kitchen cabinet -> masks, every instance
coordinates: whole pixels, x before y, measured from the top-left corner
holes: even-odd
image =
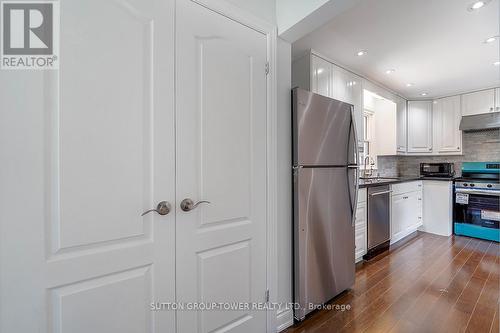
[[[465,94],[462,95],[462,115],[465,116],[478,114],[491,112],[495,111],[499,111],[500,109],[496,109],[495,102],[495,89],[486,89],[488,90],[483,90]],[[497,100],[497,107],[500,106]]]
[[[407,149],[408,153],[432,153],[432,101],[408,101],[407,122],[407,137],[408,135]]]
[[[443,98],[433,101],[433,151],[439,153],[456,153],[462,151],[462,131],[459,130],[460,121],[462,116],[461,111],[461,100],[460,96],[453,96],[451,97]]]
[[[452,234],[453,190],[453,185],[451,181],[443,181],[423,180],[423,204],[424,210],[422,231],[445,236],[449,236]]]
[[[362,78],[334,64],[325,58],[314,53],[310,53],[296,60],[292,64],[292,86],[302,88],[310,91],[319,94],[345,102],[353,105],[356,128],[359,140],[362,140],[363,126],[363,97]]]
[[[423,200],[422,182],[421,181],[392,185],[391,208],[391,244],[395,243],[410,234],[416,231],[423,223]]]
[[[325,60],[312,54],[311,59],[311,91],[315,93],[323,95],[328,97],[332,97],[333,89],[333,75],[332,64]]]
[[[337,66],[333,66],[333,85],[332,98],[345,102],[352,104],[353,103],[352,99],[352,85],[351,74],[342,68]]]
[[[363,257],[367,252],[367,201],[366,203],[367,193],[366,188],[364,188],[359,190],[355,221],[355,237],[355,262],[361,261]]]
[[[495,111],[500,111],[500,88],[496,88],[495,91]]]
[[[406,153],[407,149],[407,101],[401,98],[398,98],[396,103],[397,107],[396,120],[396,137],[397,153]]]

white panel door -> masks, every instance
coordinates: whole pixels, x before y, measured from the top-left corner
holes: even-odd
[[[177,301],[182,303],[265,302],[266,284],[266,153],[267,80],[265,70],[267,55],[267,36],[190,1],[177,1],[176,86],[176,139],[177,208],[183,199],[190,198],[194,202],[208,200],[191,210],[178,212],[176,227],[176,269]],[[266,328],[266,312],[251,309],[233,310],[216,310],[210,311],[178,311],[177,316],[177,332],[264,332]]]
[[[428,153],[432,152],[432,101],[408,101],[408,110],[407,114],[408,120],[408,126],[407,130],[408,136],[408,152],[415,153]]]
[[[329,62],[315,55],[311,55],[311,92],[329,97],[333,97],[333,77],[332,64]]]
[[[3,184],[1,193],[0,328],[1,332],[129,333],[146,332],[173,332],[175,328],[174,313],[167,311],[153,312],[149,305],[156,300],[167,302],[175,300],[174,278],[175,228],[174,212],[163,216],[153,212],[141,217],[144,211],[153,208],[161,201],[174,202],[174,150],[173,77],[174,7],[172,1],[154,0],[61,1],[61,62],[59,71],[0,74],[3,90],[12,93],[1,96],[2,105],[12,103],[10,108],[2,109],[14,130],[7,129],[14,148],[9,155],[17,168]],[[4,86],[4,78],[10,78],[8,87]]]
[[[461,150],[462,133],[459,129],[459,126],[461,118],[461,109],[460,96],[452,96],[434,101],[433,108],[433,127],[435,147],[436,151],[440,153],[455,152],[460,152]]]
[[[491,112],[495,110],[495,89],[487,89],[489,90],[484,90],[466,94],[462,94],[462,115],[466,116],[478,114]]]

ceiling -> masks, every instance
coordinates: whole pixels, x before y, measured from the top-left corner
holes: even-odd
[[[483,43],[486,38],[500,34],[500,0],[493,0],[482,8],[471,12],[467,10],[474,0],[362,0],[358,4],[337,16],[325,25],[295,42],[292,47],[292,55],[294,59],[300,57],[309,49],[313,49],[337,63],[365,77],[378,82],[407,98],[428,98],[444,96],[496,86],[500,86],[500,66],[492,66],[500,58],[499,39],[489,44]],[[360,50],[367,50],[367,54],[361,57],[355,54]],[[395,69],[395,73],[389,74],[384,73],[389,69]],[[413,83],[412,87],[407,87],[406,83]],[[420,96],[425,92],[427,96]]]

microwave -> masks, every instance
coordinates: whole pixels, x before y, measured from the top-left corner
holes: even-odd
[[[455,176],[454,163],[420,163],[420,174],[421,176],[430,177],[451,177]]]

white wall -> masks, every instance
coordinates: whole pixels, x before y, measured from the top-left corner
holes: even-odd
[[[277,51],[277,83],[278,141],[278,169],[277,173],[278,177],[278,200],[277,202],[278,218],[278,302],[285,303],[291,302],[292,298],[292,193],[291,158],[291,77],[291,44],[278,38]],[[278,325],[286,325],[287,322],[293,321],[291,311],[285,312],[278,312]]]
[[[276,24],[276,7],[275,0],[227,0],[227,1],[259,18],[260,18],[272,24]]]
[[[276,10],[278,30],[279,34],[287,30],[324,4],[330,0],[276,0]]]

